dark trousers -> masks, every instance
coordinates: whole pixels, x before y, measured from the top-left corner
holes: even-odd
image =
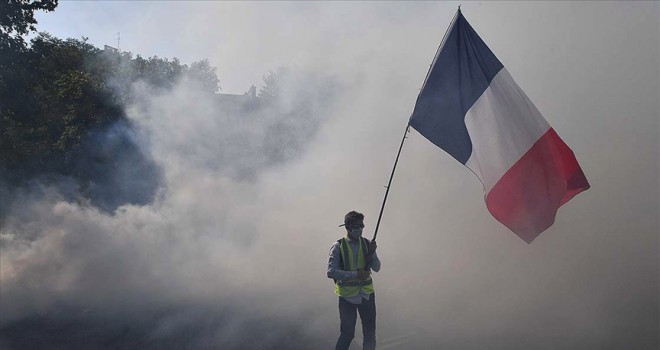
[[[340,330],[341,333],[337,341],[335,350],[347,350],[354,336],[357,317],[357,313],[359,312],[362,325],[363,335],[363,349],[368,350],[375,350],[376,342],[375,333],[376,319],[375,294],[371,294],[368,301],[363,299],[361,304],[357,305],[351,303],[340,297],[339,298]]]

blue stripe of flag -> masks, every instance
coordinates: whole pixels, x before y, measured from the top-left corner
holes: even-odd
[[[441,48],[429,73],[426,81],[418,98],[409,124],[430,141],[447,152],[461,163],[466,164],[472,152],[472,144],[464,120],[466,113],[487,88],[492,80],[503,66],[462,15],[459,9],[456,19]]]

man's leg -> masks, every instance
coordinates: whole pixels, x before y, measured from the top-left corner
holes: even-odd
[[[340,297],[339,298],[340,329],[340,335],[337,341],[335,349],[338,350],[347,350],[349,347],[351,342],[354,337],[355,328],[357,316],[357,305],[351,303]]]
[[[363,300],[361,304],[357,307],[360,315],[362,325],[364,342],[363,343],[363,350],[374,350],[376,345],[376,314],[375,297],[375,293],[371,294],[369,300]]]

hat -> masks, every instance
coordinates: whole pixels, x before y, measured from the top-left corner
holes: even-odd
[[[351,211],[345,215],[344,220],[344,224],[339,225],[339,227],[345,226],[349,224],[350,223],[362,221],[364,220],[364,216],[363,214],[356,211]]]

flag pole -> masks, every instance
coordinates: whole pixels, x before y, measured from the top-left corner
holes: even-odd
[[[377,222],[373,238],[371,239],[373,243],[376,239],[379,227],[384,209],[389,192],[393,178],[396,168],[401,152],[404,142],[407,137],[407,133],[409,133],[410,124],[408,123],[405,130],[395,161],[388,183],[385,194],[380,211]]]
[[[375,229],[374,235],[371,241],[375,242],[387,199],[393,178],[398,162],[402,149],[404,143],[408,133],[410,132],[410,118],[405,130],[394,164],[388,183],[386,187],[386,191],[384,197],[380,211]],[[428,71],[421,89],[418,95],[418,99],[425,86],[429,76],[432,69],[435,64],[437,57],[445,43],[449,32],[461,11],[459,5],[458,9],[446,31],[433,59]]]

